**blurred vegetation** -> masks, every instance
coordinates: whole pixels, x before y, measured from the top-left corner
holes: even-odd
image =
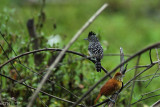
[[[160,13],[159,0],[107,0],[91,0],[93,1],[85,0],[46,0],[46,4],[42,10],[44,14],[40,20],[42,4],[42,0],[0,0],[0,30],[5,35],[4,38],[0,36],[0,42],[7,54],[9,58],[16,56],[15,54],[5,41],[4,39],[5,38],[10,45],[18,55],[29,51],[33,50],[33,38],[30,37],[26,25],[28,20],[33,18],[35,26],[38,27],[36,31],[38,35],[39,45],[38,49],[45,48],[63,48],[78,30],[94,13],[103,3],[107,2],[109,6],[86,30],[71,47],[72,48],[68,49],[88,55],[88,43],[82,39],[87,37],[89,31],[93,31],[97,33],[100,41],[104,49],[104,53],[119,53],[119,48],[122,47],[125,53],[131,55],[143,48],[154,43],[159,42],[160,30]],[[104,75],[104,72],[98,73],[95,71],[94,64],[86,60],[83,60],[78,56],[70,54],[66,54],[61,62],[49,79],[56,82],[57,85],[51,83],[47,82],[43,88],[44,91],[53,95],[72,101],[76,101],[78,99],[67,92],[58,86],[59,84],[69,90],[79,97],[84,93]],[[28,77],[32,77],[26,80],[25,83],[36,88],[39,82],[42,78],[41,76],[37,75],[30,70],[32,70],[43,75],[50,64],[58,54],[58,52],[52,52],[46,51],[44,52],[40,52],[40,63],[36,64],[34,60],[35,53],[20,58],[20,62],[31,69],[28,69],[19,63],[19,60],[14,61],[13,64],[21,76],[21,77],[16,74],[14,76],[15,70],[14,68],[10,63],[1,69],[1,73],[18,80],[24,79]],[[0,77],[1,83],[1,97],[5,99],[9,99],[13,97],[17,100],[19,105],[26,106],[28,99],[33,93],[23,85],[17,84],[9,88],[13,83],[9,80],[3,77]],[[132,103],[141,98],[141,94],[152,91],[159,88],[159,77],[154,79],[149,86],[145,88],[148,82],[136,82],[132,99]],[[65,107],[71,105],[69,104],[52,98],[46,95],[40,93],[39,96],[36,100],[36,107],[44,106],[42,101],[47,105],[56,107],[63,106]],[[102,65],[109,71],[119,64],[120,60],[119,56],[103,56]],[[120,107],[128,104],[128,100],[130,96],[131,88],[130,87],[121,93],[117,102],[117,106]],[[90,94],[85,101],[88,105],[92,105],[100,89],[103,84],[101,84]],[[138,103],[133,106],[145,106],[143,105],[149,106],[159,99],[159,96]],[[149,56],[146,52],[141,58],[140,65],[149,64]],[[2,49],[0,47],[0,64],[1,64],[8,60]],[[131,71],[126,73],[124,79],[124,83],[134,76],[134,70]],[[146,75],[154,73],[157,67],[155,67],[142,74]],[[60,41],[53,44],[50,40],[55,36],[59,37]],[[135,64],[137,60],[132,60],[129,64],[128,69],[132,68]],[[155,52],[153,49],[153,60],[157,60]],[[106,98],[104,97],[99,101],[102,101]],[[41,21],[43,25],[38,25]],[[156,92],[151,95],[158,94],[158,92]]]

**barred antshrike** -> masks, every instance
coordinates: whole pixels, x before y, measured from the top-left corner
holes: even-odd
[[[95,33],[91,31],[90,33],[89,31],[88,38],[84,39],[89,41],[89,45],[88,48],[90,56],[94,58],[96,61],[95,63],[97,72],[101,72],[101,60],[103,57],[103,49],[99,41],[98,42],[98,38],[97,38]]]
[[[108,96],[113,94],[117,91],[120,90],[121,91],[123,87],[123,81],[122,83],[123,79],[123,75],[119,72],[117,72],[112,79],[108,80],[105,84],[101,89],[95,101],[95,105],[96,103],[101,96],[103,95]],[[115,101],[109,98],[109,99],[115,103]]]

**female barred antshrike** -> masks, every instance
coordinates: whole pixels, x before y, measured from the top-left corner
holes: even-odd
[[[101,89],[95,101],[95,105],[98,100],[102,95],[108,96],[113,94],[117,91],[120,90],[121,91],[123,87],[123,81],[122,83],[123,79],[123,74],[122,74],[119,72],[117,72],[112,79],[108,80],[105,84]],[[116,102],[111,99],[110,100],[114,102]]]
[[[84,40],[88,40],[89,42],[89,44],[88,48],[90,56],[94,58],[96,61],[95,63],[97,72],[101,72],[101,62],[100,62],[103,57],[103,49],[99,41],[98,42],[98,38],[97,38],[95,33],[91,31],[90,33],[89,31],[88,38]]]

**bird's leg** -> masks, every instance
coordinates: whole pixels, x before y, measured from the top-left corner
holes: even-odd
[[[91,56],[87,56],[87,59],[90,59],[96,61],[96,59],[95,58]]]
[[[96,62],[96,58],[91,56],[87,56],[87,59],[90,59],[94,64]]]
[[[119,94],[119,92],[115,92],[114,94]]]
[[[115,100],[112,100],[110,97],[109,100],[115,104]]]
[[[95,57],[91,57],[92,60],[96,61],[96,58]]]

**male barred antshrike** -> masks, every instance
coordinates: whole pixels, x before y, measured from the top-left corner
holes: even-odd
[[[103,57],[103,49],[99,41],[98,42],[98,38],[97,38],[95,33],[91,31],[90,33],[89,31],[88,38],[84,40],[88,40],[89,42],[89,44],[88,48],[90,56],[94,58],[96,61],[95,63],[97,72],[101,72],[101,62],[100,62]]]

